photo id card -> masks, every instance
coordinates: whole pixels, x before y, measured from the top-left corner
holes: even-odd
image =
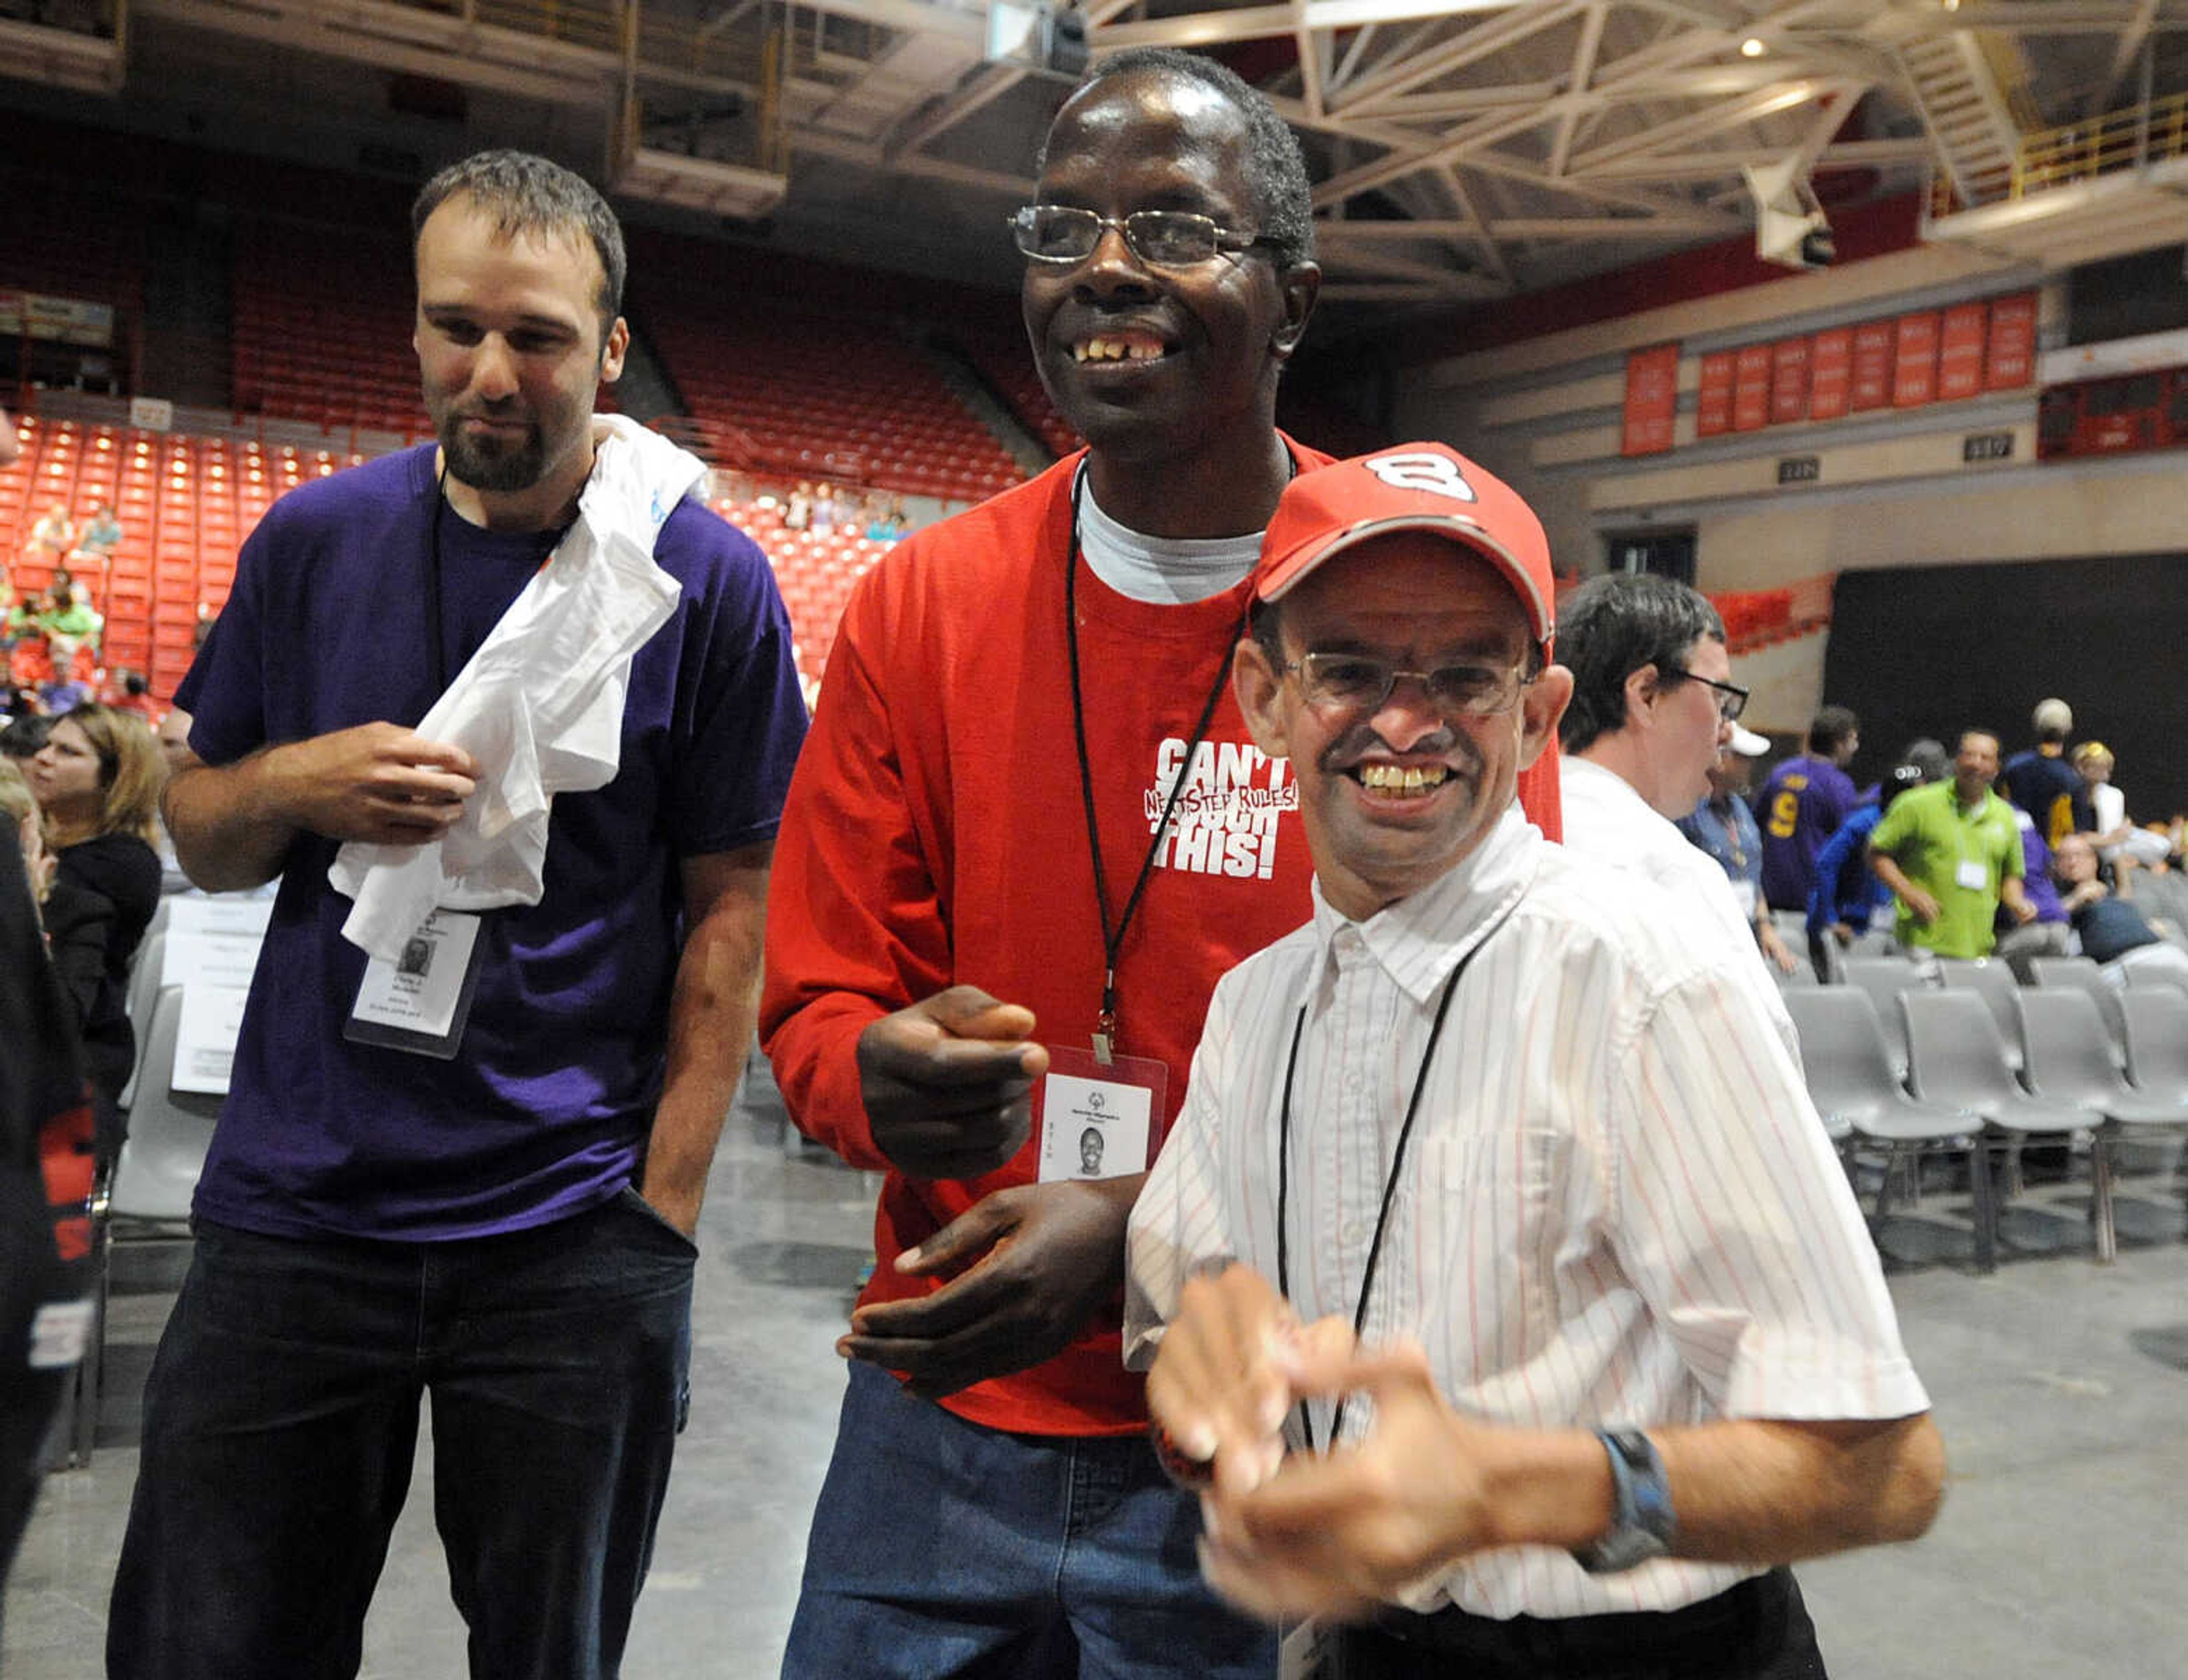
[[[1143,1173],[1152,1164],[1166,1091],[1167,1064],[1150,1058],[1115,1057],[1105,1066],[1086,1050],[1052,1045],[1050,1068],[1044,1080],[1038,1176],[1042,1182],[1111,1178]]]
[[[409,936],[398,961],[370,960],[344,1034],[350,1040],[445,1060],[453,1059],[460,1043],[478,982],[480,916],[437,909]]]

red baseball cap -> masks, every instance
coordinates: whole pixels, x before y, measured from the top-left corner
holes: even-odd
[[[1547,538],[1539,519],[1514,490],[1443,443],[1423,442],[1395,446],[1301,473],[1287,486],[1266,530],[1255,576],[1255,597],[1266,602],[1279,600],[1323,561],[1362,541],[1400,531],[1427,531],[1461,544],[1498,570],[1512,589],[1546,657],[1554,629],[1554,584]]]

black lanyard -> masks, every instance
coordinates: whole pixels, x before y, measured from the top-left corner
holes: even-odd
[[[1518,907],[1520,899],[1515,896],[1498,914],[1471,949],[1460,959],[1443,989],[1414,1081],[1380,1200],[1378,1218],[1365,1263],[1360,1295],[1352,1319],[1356,1340],[1363,1333],[1374,1279],[1397,1187],[1430,1071],[1455,992],[1469,965]],[[1302,1003],[1296,1018],[1288,1058],[1279,1116],[1277,1225],[1278,1294],[1289,1300],[1289,1124],[1294,1080],[1308,1007]],[[1341,1435],[1347,1396],[1339,1395],[1333,1417],[1329,1441],[1334,1445]],[[1304,1400],[1300,1407],[1301,1428],[1310,1452],[1315,1450],[1311,1419]]]
[[[448,503],[444,493],[448,469],[444,459],[437,480],[435,499],[430,521],[427,550],[429,592],[426,605],[429,624],[429,644],[432,654],[436,701],[448,687],[445,641],[441,527],[443,513]]]
[[[1075,578],[1080,558],[1080,514],[1086,471],[1082,465],[1074,480],[1065,590],[1067,640],[1077,759],[1104,949],[1104,979],[1094,1042],[1096,1058],[1105,1066],[1110,1063],[1116,1037],[1116,964],[1123,940],[1147,888],[1198,749],[1206,736],[1230,673],[1229,646],[1226,647],[1153,833],[1147,854],[1121,914],[1113,923],[1100,837],[1086,734],[1075,606]]]

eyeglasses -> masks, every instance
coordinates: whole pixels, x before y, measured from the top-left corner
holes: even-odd
[[[1119,229],[1132,253],[1143,262],[1161,267],[1187,267],[1207,262],[1221,252],[1243,251],[1264,243],[1258,236],[1226,228],[1208,217],[1191,212],[1153,210],[1135,211],[1121,218],[1105,217],[1086,209],[1051,205],[1023,206],[1008,221],[1018,248],[1031,261],[1074,264],[1093,255],[1106,229]]]
[[[1308,704],[1327,712],[1373,712],[1381,708],[1401,679],[1419,682],[1439,710],[1446,715],[1480,719],[1508,712],[1536,677],[1514,667],[1498,668],[1458,663],[1427,671],[1404,670],[1375,656],[1339,652],[1310,652],[1283,668],[1297,674]]]
[[[1722,719],[1728,722],[1737,721],[1742,714],[1750,697],[1750,691],[1736,685],[1701,677],[1689,670],[1669,666],[1661,668],[1661,674],[1668,679],[1691,680],[1718,691],[1717,710]]]

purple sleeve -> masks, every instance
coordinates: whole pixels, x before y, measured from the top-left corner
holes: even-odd
[[[258,603],[269,527],[275,522],[271,513],[241,547],[231,593],[173,697],[175,707],[190,714],[189,748],[202,762],[216,765],[234,762],[263,745],[268,739],[262,689]]]
[[[1836,832],[1860,804],[1858,792],[1850,776],[1844,770],[1837,770],[1830,780],[1828,786],[1829,807],[1824,832],[1827,834]]]

